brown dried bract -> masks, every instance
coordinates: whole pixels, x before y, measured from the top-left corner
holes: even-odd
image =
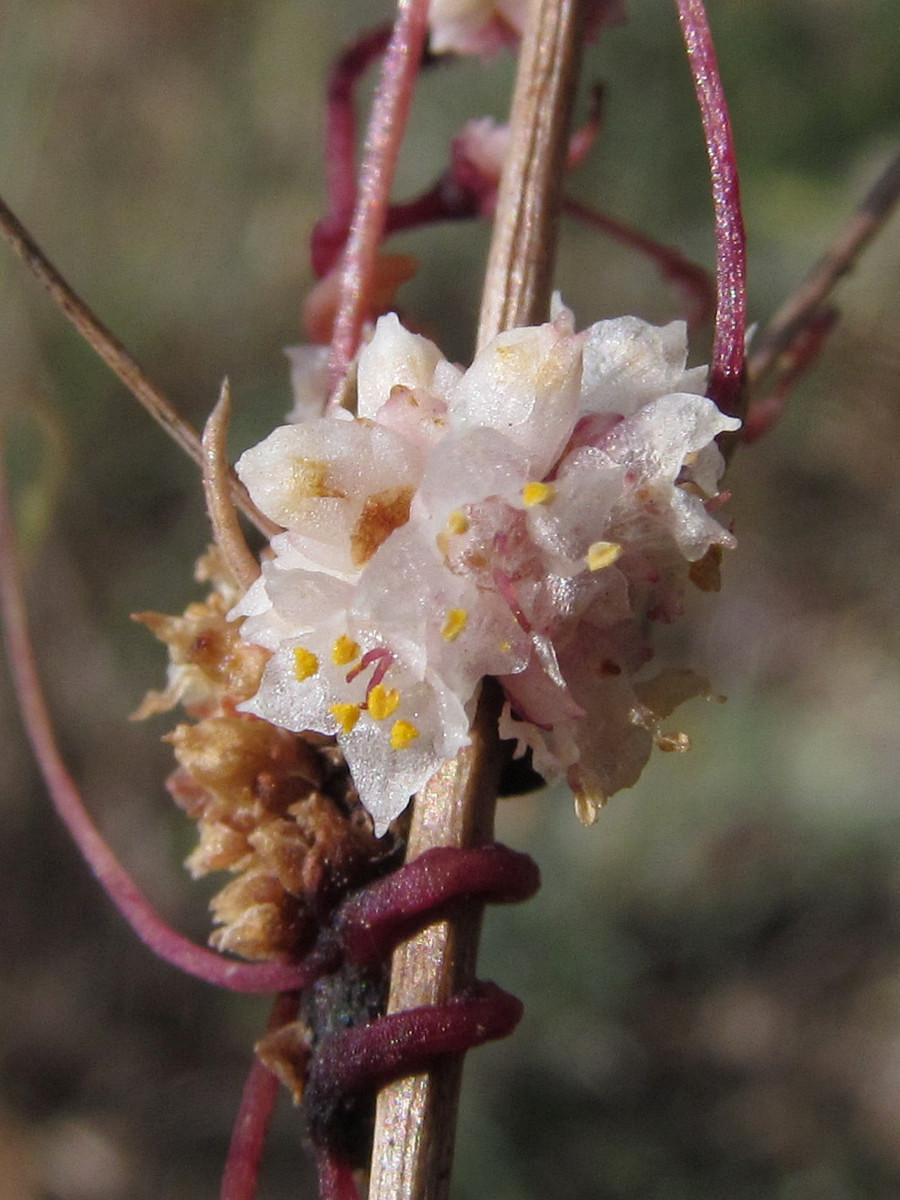
[[[713,545],[701,559],[691,563],[689,570],[689,577],[692,583],[699,589],[706,592],[718,592],[721,587],[721,565],[723,554],[721,545]]]
[[[194,716],[204,716],[229,700],[235,704],[254,695],[270,653],[260,647],[249,645],[240,639],[240,621],[227,621],[227,614],[237,601],[239,593],[228,576],[217,549],[211,548],[198,562],[195,576],[200,582],[211,581],[215,587],[203,602],[190,604],[181,616],[170,616],[154,612],[134,613],[133,619],[147,626],[156,637],[168,646],[170,657],[167,685],[163,691],[150,691],[133,715],[135,720],[168,711],[180,703]]]

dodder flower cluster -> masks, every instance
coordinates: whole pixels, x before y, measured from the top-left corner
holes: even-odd
[[[651,750],[655,718],[701,687],[689,674],[641,684],[634,677],[650,656],[645,619],[675,617],[692,567],[734,541],[706,509],[716,492],[723,461],[712,439],[739,426],[702,395],[705,370],[686,370],[685,330],[679,322],[660,329],[628,316],[575,333],[571,313],[561,307],[552,323],[504,332],[481,351],[468,371],[448,363],[431,342],[404,329],[394,314],[381,319],[358,361],[356,418],[342,410],[281,427],[239,459],[237,470],[259,508],[286,530],[274,538],[260,577],[230,614],[245,618],[241,636],[271,652],[259,689],[241,708],[285,729],[335,734],[378,833],[382,833],[439,766],[467,744],[478,683],[486,675],[498,677],[507,697],[501,732],[532,751],[534,766],[546,779],[564,772],[587,805],[635,781]],[[310,379],[301,380],[304,415],[310,411]]]

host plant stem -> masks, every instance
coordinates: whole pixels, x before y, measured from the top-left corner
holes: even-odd
[[[504,329],[542,322],[548,318],[560,197],[574,92],[580,63],[580,0],[534,0],[521,49],[510,123],[512,143],[502,175],[477,334],[479,349]],[[449,1191],[462,1064],[460,1058],[442,1061],[426,1073],[406,1078],[383,1089],[379,1096],[368,1200],[446,1200]],[[415,799],[408,850],[410,860],[432,846],[468,846],[492,840],[499,765],[497,727],[500,704],[499,688],[489,680],[483,687],[470,745],[442,768]],[[474,904],[460,918],[435,924],[397,948],[393,959],[388,1012],[444,1002],[474,978],[481,915],[480,906]]]

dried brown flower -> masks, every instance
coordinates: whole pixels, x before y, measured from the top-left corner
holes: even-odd
[[[136,615],[169,649],[170,663],[166,689],[149,693],[135,714],[137,719],[169,710],[180,702],[194,720],[178,724],[165,738],[174,746],[178,767],[168,780],[168,790],[181,808],[198,823],[199,843],[185,863],[194,878],[223,869],[236,875],[210,902],[216,928],[209,941],[217,948],[251,959],[295,957],[309,949],[323,915],[349,886],[367,881],[383,855],[341,757],[329,738],[284,731],[257,717],[236,711],[236,704],[255,693],[269,652],[241,642],[238,622],[226,619],[238,593],[213,549],[198,564],[197,579],[211,581],[214,587],[204,601],[190,604],[181,617],[148,612]]]

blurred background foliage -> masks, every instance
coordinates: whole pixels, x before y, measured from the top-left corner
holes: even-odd
[[[701,1200],[706,1197],[855,1200],[900,1195],[900,824],[897,813],[900,686],[896,584],[900,562],[900,307],[900,222],[895,218],[839,294],[843,320],[776,432],[736,458],[728,479],[739,542],[720,597],[698,596],[661,653],[706,669],[727,704],[692,704],[679,717],[695,743],[691,755],[655,760],[635,791],[617,796],[592,830],[578,828],[567,797],[555,793],[503,805],[500,836],[540,859],[545,888],[532,904],[488,916],[482,972],[524,996],[528,1013],[515,1038],[470,1058],[455,1194],[462,1200]],[[283,346],[299,340],[308,233],[323,207],[323,77],[335,53],[355,34],[388,16],[385,0],[4,0],[0,8],[0,190],[78,289],[188,417],[200,424],[227,372],[236,398],[235,453],[264,434],[289,405]],[[251,1043],[264,1019],[264,1003],[221,996],[151,960],[108,907],[56,823],[30,760],[4,674],[0,940],[0,1189],[8,1200],[198,1200],[214,1196]],[[176,926],[206,936],[205,895],[179,869],[193,837],[161,786],[170,764],[161,721],[135,728],[125,718],[163,673],[163,653],[127,615],[145,607],[178,612],[196,593],[190,566],[208,538],[196,472],[135,407],[9,255],[0,251],[0,394],[27,554],[35,638],[66,755],[107,835]],[[740,150],[751,255],[751,317],[763,323],[817,257],[898,144],[900,35],[895,0],[715,0],[710,6]],[[590,162],[569,181],[570,192],[711,263],[710,209],[698,122],[672,4],[645,0],[587,56],[585,79],[606,85],[606,131]],[[437,229],[397,239],[423,266],[400,300],[459,359],[470,354],[487,229],[476,225]],[[396,194],[422,189],[443,167],[451,134],[471,115],[505,116],[512,62],[450,64],[422,78]],[[678,299],[645,262],[566,222],[560,242],[559,283],[582,323],[629,311],[660,322],[678,316]],[[294,1115],[285,1104],[272,1138],[261,1197],[313,1196]]]

